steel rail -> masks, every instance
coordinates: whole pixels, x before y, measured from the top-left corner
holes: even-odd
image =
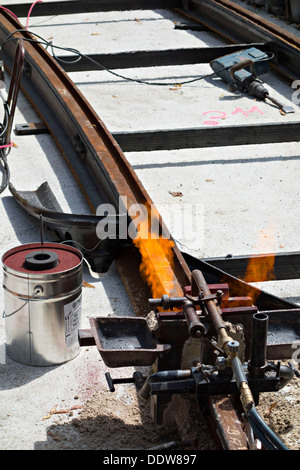
[[[2,53],[6,67],[11,70],[19,37],[23,39],[26,52],[24,70],[21,83],[24,92],[42,119],[65,158],[94,214],[99,204],[108,202],[118,205],[120,195],[128,195],[128,205],[135,204],[151,205],[152,201],[138,179],[119,146],[90,105],[71,80],[47,51],[33,39],[28,31],[17,32],[14,38],[13,33],[21,27],[20,23],[8,13],[1,11],[0,41],[4,42],[9,35],[13,39],[5,43],[2,48]],[[123,248],[122,253],[116,261],[123,281],[137,313],[145,312],[148,307],[149,290],[146,282],[136,275],[140,264],[139,252],[133,247]],[[189,267],[184,257],[175,244],[173,249],[174,253],[174,262],[173,269],[180,288],[190,285],[191,278]],[[239,296],[245,287],[239,280],[228,275],[234,294]],[[268,302],[272,304],[272,308],[286,308],[293,307],[272,296],[267,294]],[[217,268],[207,265],[206,267],[221,279],[226,274]],[[163,221],[160,228],[163,230]]]
[[[10,69],[18,38],[23,38],[26,53],[24,69],[21,85],[23,90],[49,129],[50,133],[65,157],[82,190],[90,205],[92,212],[96,213],[98,206],[103,202],[112,204],[119,210],[119,198],[126,196],[127,209],[136,204],[149,208],[154,205],[152,200],[138,179],[119,146],[85,98],[61,68],[45,49],[32,38],[31,34],[26,31],[14,33],[23,26],[6,11],[1,12],[0,41],[4,42],[10,35],[12,40],[4,43],[2,50],[5,64]],[[173,266],[161,251],[161,261],[166,270],[174,273],[173,279],[174,289],[182,292],[183,287],[189,283],[190,272],[178,248],[174,245],[173,251],[174,255]],[[165,238],[171,237],[158,214],[159,222],[159,233],[164,233]],[[160,282],[162,292],[170,287],[163,285],[165,281],[163,276],[155,275],[156,279]],[[128,271],[120,268],[123,276]],[[147,245],[146,250],[152,250]],[[157,269],[155,264],[152,269]]]
[[[241,15],[250,22],[254,22],[258,26],[268,31],[274,35],[274,36],[279,37],[289,43],[299,47],[300,42],[299,38],[287,30],[280,27],[276,24],[268,20],[238,4],[230,0],[213,0],[213,2],[219,5],[225,9],[226,8],[230,9],[231,11]],[[192,0],[195,4],[200,3],[204,3],[200,0]],[[211,2],[209,0],[207,3]]]
[[[269,43],[271,50],[274,54],[273,67],[290,79],[294,80],[299,79],[300,71],[300,59],[299,55],[300,41],[298,37],[282,28],[230,0],[109,0],[89,0],[84,2],[79,0],[66,0],[62,1],[46,2],[37,3],[31,12],[31,16],[40,16],[54,14],[66,14],[101,11],[145,10],[150,9],[170,9],[199,23],[204,27],[215,32],[219,35],[234,43],[247,42],[245,43],[262,42]],[[31,3],[21,3],[12,5],[7,5],[10,10],[19,16],[27,16]]]
[[[41,45],[35,42],[29,32],[14,32],[23,26],[6,12],[2,12],[0,16],[0,41],[4,43],[2,51],[6,67],[11,70],[14,55],[19,38],[23,39],[25,51],[25,72],[22,78],[22,89],[48,128],[50,133],[67,161],[94,213],[101,202],[110,202],[117,207],[120,196],[126,196],[128,206],[138,203],[148,207],[153,203],[133,171],[117,143],[87,101],[56,62]],[[139,299],[137,313],[141,315],[141,305],[146,307],[149,295],[145,281],[141,278],[137,280],[139,262],[140,261],[138,252],[132,245],[117,262],[118,268],[125,286],[134,304],[133,286],[137,291]],[[175,244],[173,249],[174,255],[174,265],[170,265],[170,260],[162,254],[159,264],[165,263],[168,269],[174,273],[174,282],[180,291],[191,282],[190,271],[182,255]],[[236,411],[230,406],[226,411],[226,417],[230,423],[236,420]],[[165,285],[164,278],[157,275],[158,281],[162,283],[162,289],[169,288],[169,279]],[[217,418],[219,428],[221,428],[222,419],[218,413]],[[226,444],[230,446],[230,432],[226,439]],[[142,284],[145,289],[145,294],[139,289]],[[164,230],[163,223],[160,219],[160,229]],[[134,284],[130,278],[131,274],[134,278]],[[5,42],[10,35],[11,40]],[[238,431],[243,435],[241,427]],[[153,263],[153,270],[157,265]]]
[[[119,132],[113,132],[114,136],[124,152],[135,152],[182,149],[187,148],[197,148],[222,147],[240,145],[252,145],[274,143],[300,142],[300,124],[298,121],[290,122],[239,125],[237,130],[237,126],[224,125],[220,126],[191,128],[167,129],[145,131]]]
[[[58,65],[44,49],[38,44],[25,41],[32,38],[28,32],[16,34],[23,39],[26,53],[25,58],[25,73],[22,80],[22,89],[48,128],[50,133],[68,162],[94,212],[104,196],[111,201],[119,195],[127,194],[131,203],[136,202],[151,203],[150,198],[136,177],[119,147],[90,106]],[[125,287],[135,310],[138,315],[148,313],[148,300],[150,296],[148,287],[139,274],[139,267],[140,261],[137,250],[132,247],[123,251],[120,258],[115,261]],[[190,271],[183,257],[175,245],[174,250],[174,274],[180,288],[190,284]],[[16,30],[20,28],[20,24],[8,14],[4,12],[0,16],[0,37],[1,43]],[[6,67],[11,70],[14,54],[18,43],[17,38],[6,43],[2,50]],[[226,420],[236,423],[237,417],[235,409],[231,406],[226,412]],[[218,416],[218,427],[222,428],[223,417]],[[227,446],[231,446],[230,435],[227,435]],[[88,179],[80,177],[88,173]],[[97,173],[101,181],[96,179]],[[168,266],[170,261],[165,260]]]
[[[162,50],[135,51],[114,53],[82,55],[79,61],[74,61],[74,55],[54,56],[58,61],[66,72],[74,72],[90,70],[100,70],[104,68],[111,70],[115,69],[119,69],[166,66],[171,66],[178,65],[208,63],[213,60],[227,54],[236,52],[249,47],[247,44],[231,44],[231,45],[211,47],[166,49]],[[250,46],[256,47],[263,51],[270,52],[269,45],[264,43],[254,43]]]
[[[33,16],[57,15],[93,12],[119,11],[134,10],[168,9],[170,9],[181,6],[181,0],[83,0],[63,0],[61,1],[46,1],[36,4],[30,15]],[[27,3],[18,3],[10,5],[2,5],[6,6],[19,17],[26,16],[32,4],[31,2]]]
[[[179,13],[186,17],[200,23],[209,29],[233,43],[241,43],[264,42],[269,43],[270,49],[274,56],[271,64],[274,69],[278,71],[290,80],[295,80],[299,79],[300,73],[300,39],[296,36],[271,22],[262,18],[258,15],[235,3],[229,0],[192,0],[183,2],[183,8],[174,9]]]

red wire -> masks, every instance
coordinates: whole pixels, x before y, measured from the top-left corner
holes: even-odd
[[[26,25],[26,30],[28,30],[29,20],[32,10],[36,4],[42,2],[42,0],[38,0],[34,2],[31,6],[28,13]]]
[[[0,149],[13,147],[14,145],[11,141],[9,144],[3,145],[0,146]]]
[[[0,8],[8,12],[12,15],[19,21],[18,17],[10,10],[2,6],[0,6]]]
[[[28,30],[29,21],[32,10],[36,4],[42,2],[42,0],[36,0],[31,6],[28,13],[27,17],[26,26],[26,30]],[[13,17],[19,21],[19,19],[12,11],[5,7],[1,6],[0,7],[0,8],[10,13]]]

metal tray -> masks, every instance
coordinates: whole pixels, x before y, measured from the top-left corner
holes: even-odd
[[[149,366],[153,364],[159,355],[170,350],[171,346],[167,344],[159,344],[152,335],[145,318],[125,317],[96,317],[90,319],[90,323],[95,342],[101,356],[105,364],[109,367],[144,366]]]

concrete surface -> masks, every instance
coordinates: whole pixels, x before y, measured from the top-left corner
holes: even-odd
[[[231,253],[235,255],[268,252],[299,251],[299,143],[288,143],[142,153],[130,153],[126,155],[143,184],[167,221],[181,249],[197,256],[222,256]],[[70,74],[71,78],[88,99],[111,132],[117,131],[182,128],[210,125],[207,121],[212,121],[231,124],[299,121],[300,107],[295,105],[295,114],[283,116],[273,107],[244,96],[231,95],[219,79],[201,80],[188,85],[159,87],[139,84],[119,78],[104,71]],[[2,318],[0,324],[1,359],[0,368],[0,450],[56,449],[47,433],[51,419],[44,419],[55,405],[68,408],[84,404],[94,391],[106,387],[103,377],[107,370],[95,348],[83,348],[77,358],[61,366],[45,368],[25,366],[14,362],[5,353],[5,326]],[[174,30],[174,21],[179,19],[168,11],[135,11],[131,12],[91,13],[57,17],[33,17],[30,22],[30,30],[62,47],[74,47],[85,53],[217,45],[222,43],[210,33]],[[20,190],[34,190],[47,179],[64,210],[85,213],[88,208],[73,178],[48,135],[35,136],[13,136],[13,141],[19,146],[9,156],[12,183]],[[94,288],[83,288],[83,328],[89,327],[89,316],[131,313],[131,306],[114,265],[107,274],[97,275],[84,266],[84,281],[93,284]],[[1,198],[0,248],[2,255],[11,247],[39,240],[38,224],[19,208],[6,189]],[[205,65],[136,69],[119,71],[127,77],[178,83],[210,72],[210,67]],[[272,95],[291,104],[292,89],[271,73],[263,78]],[[184,212],[188,225],[192,220],[187,215],[187,206],[191,217],[195,211],[199,214],[198,237],[197,241],[181,226],[167,219],[171,211],[179,220]],[[267,284],[269,290],[283,297],[299,299],[299,281]],[[14,123],[32,122],[39,119],[21,94]],[[169,192],[182,192],[182,197],[173,197]],[[74,448],[81,448],[81,443],[74,438]],[[47,240],[53,240],[53,233],[46,232]],[[125,369],[120,375],[129,375]],[[3,291],[0,300],[3,305]],[[15,2],[5,2],[6,6]]]

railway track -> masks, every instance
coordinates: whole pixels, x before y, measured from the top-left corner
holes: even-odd
[[[237,139],[236,145],[259,143],[298,142],[299,124],[296,118],[273,124],[252,123],[245,126],[234,126],[228,126],[222,137],[222,127],[216,127],[212,137],[211,127],[143,132],[110,132],[100,119],[87,99],[73,84],[67,73],[104,69],[108,71],[139,67],[205,64],[218,57],[240,50],[242,45],[254,44],[272,56],[273,67],[291,81],[299,77],[299,40],[283,31],[274,30],[271,24],[261,24],[255,16],[226,0],[204,2],[196,1],[187,6],[177,2],[137,2],[134,7],[130,2],[113,3],[97,2],[44,2],[35,5],[31,12],[32,16],[133,9],[171,8],[183,18],[210,30],[233,43],[213,48],[198,48],[152,51],[139,51],[111,54],[84,54],[74,61],[70,55],[52,57],[47,49],[54,45],[24,28],[13,15],[5,10],[1,11],[0,39],[3,44],[2,53],[7,71],[12,72],[17,44],[23,48],[25,56],[21,87],[43,122],[43,126],[28,125],[28,132],[49,132],[66,160],[91,209],[91,214],[67,214],[62,211],[50,188],[46,184],[35,191],[20,191],[11,184],[10,189],[13,196],[30,215],[40,218],[65,241],[70,238],[84,247],[83,251],[95,272],[106,272],[114,259],[137,316],[143,316],[149,312],[149,297],[158,299],[165,295],[179,298],[185,295],[193,284],[192,270],[202,270],[210,285],[228,284],[231,298],[237,299],[241,297],[255,299],[254,305],[237,304],[244,314],[256,311],[273,312],[275,320],[286,315],[297,321],[298,309],[296,304],[267,293],[221,269],[216,260],[209,262],[190,257],[181,252],[157,210],[154,215],[158,234],[165,236],[164,240],[158,237],[153,244],[140,240],[139,245],[118,240],[106,240],[94,251],[97,241],[96,227],[101,219],[97,210],[101,204],[109,204],[118,210],[118,216],[114,221],[115,229],[119,231],[124,220],[129,223],[128,212],[132,206],[140,205],[148,209],[154,206],[152,200],[125,156],[124,151],[132,151],[225,146]],[[242,422],[235,424],[241,409],[230,400],[224,413],[217,393],[209,397],[210,413],[216,422],[221,447],[231,449],[244,449],[249,446]],[[182,355],[182,340],[178,342],[178,332],[186,341],[187,333],[184,319],[191,325],[200,321],[193,312],[182,316],[182,312],[174,313],[172,319],[167,309],[157,314],[162,326],[159,335],[159,343],[171,343],[176,352],[171,360],[168,355],[158,359],[158,370],[177,369]],[[161,419],[165,398],[153,392],[157,422]],[[272,353],[275,357],[291,352],[291,345],[276,344]],[[16,4],[9,7],[17,17],[29,11],[30,5]],[[82,338],[83,344],[94,344],[88,329]],[[140,268],[141,258],[152,276],[142,275]],[[229,308],[227,320],[242,312]],[[259,272],[252,281],[262,277],[263,266],[258,262]],[[120,212],[120,196],[127,198]],[[289,265],[292,255],[286,254],[285,266]],[[228,34],[229,19],[235,26],[229,28],[235,34]],[[285,128],[283,137],[278,133],[279,129]],[[297,272],[291,274],[296,280],[299,276]],[[228,27],[224,32],[224,16]],[[124,78],[123,73],[118,72],[117,77]],[[76,56],[78,51],[73,49],[71,54]]]

